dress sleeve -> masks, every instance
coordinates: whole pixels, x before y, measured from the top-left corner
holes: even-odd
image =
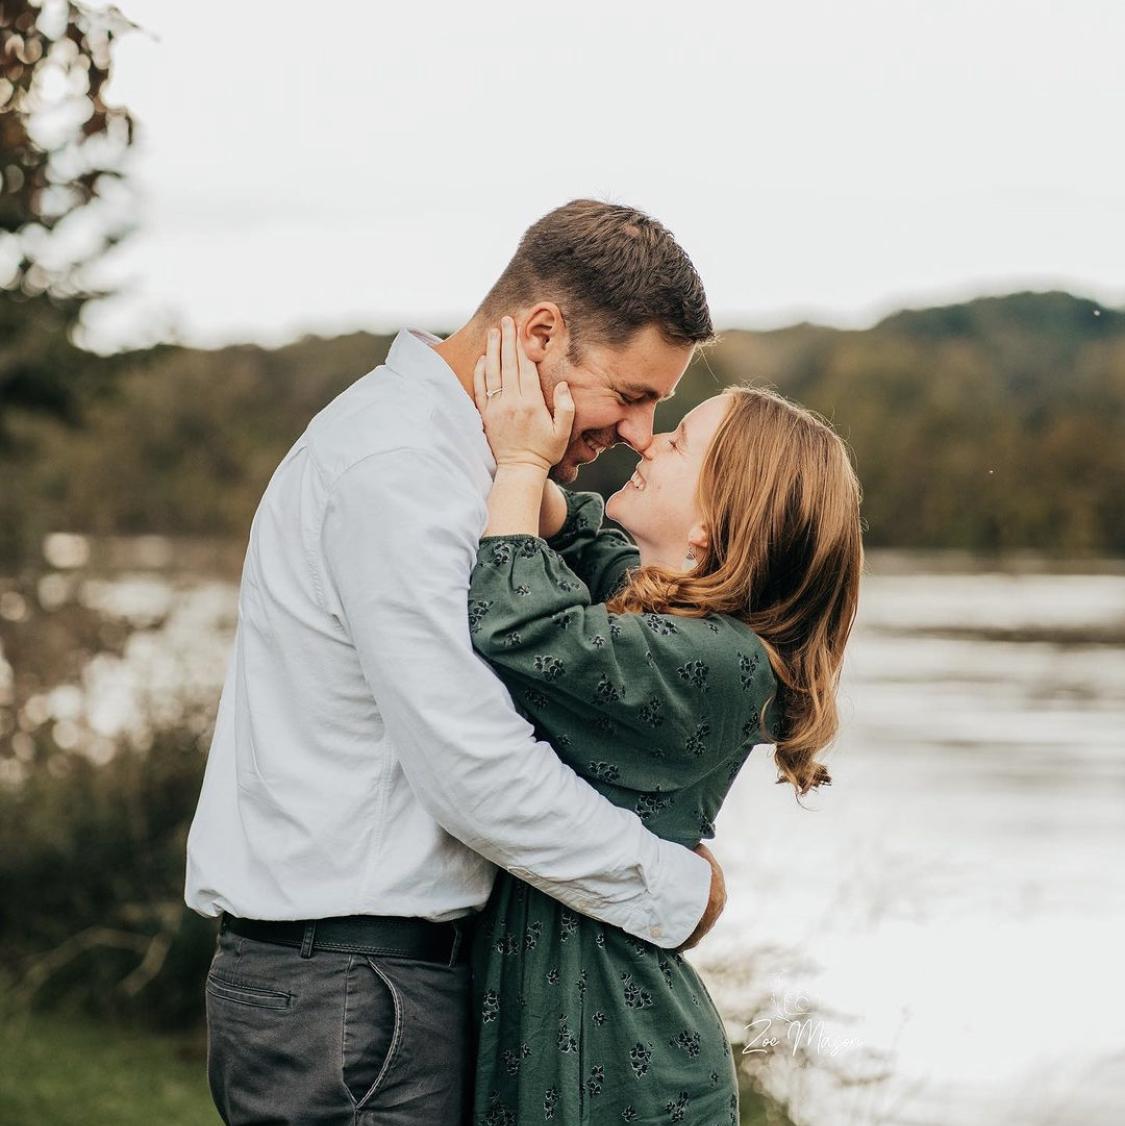
[[[523,534],[483,537],[470,581],[470,630],[475,648],[495,667],[533,720],[550,729],[576,732],[570,740],[551,738],[557,752],[576,772],[635,790],[675,790],[691,785],[728,761],[738,747],[762,741],[760,708],[775,686],[770,664],[755,633],[733,619],[718,615],[702,618],[654,614],[612,614],[591,599],[590,591],[559,554],[538,536]],[[598,755],[594,757],[583,731],[597,733]]]
[[[560,487],[566,501],[567,515],[560,532],[546,540],[547,545],[559,553],[570,569],[588,586],[593,602],[607,601],[620,586],[628,569],[638,566],[640,561],[638,548],[620,530],[602,528],[606,506],[603,498],[597,492],[573,491]]]

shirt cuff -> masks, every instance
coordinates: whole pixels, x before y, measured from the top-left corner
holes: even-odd
[[[673,949],[681,945],[694,932],[709,903],[712,871],[710,863],[703,857],[684,846],[665,841],[661,850],[661,859],[658,878],[650,889],[654,904],[654,919],[648,930],[648,940],[662,948]]]

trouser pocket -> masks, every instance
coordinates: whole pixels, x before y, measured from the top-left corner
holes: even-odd
[[[376,1093],[392,1065],[402,1037],[403,1006],[398,991],[393,983],[371,958],[356,954],[350,959],[346,977],[342,1051],[344,1083],[358,1109],[362,1108]]]

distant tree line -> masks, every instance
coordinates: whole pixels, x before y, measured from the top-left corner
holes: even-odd
[[[902,312],[865,331],[843,331],[805,324],[770,332],[729,331],[692,364],[674,400],[661,406],[657,426],[671,426],[688,408],[730,382],[765,383],[826,415],[850,444],[863,483],[868,546],[995,551],[1028,548],[1058,554],[1125,554],[1125,313],[1061,292],[982,299],[946,308]],[[61,429],[46,418],[28,416],[8,421],[20,452],[0,459],[0,552],[9,559],[33,556],[44,532],[159,533],[245,538],[258,499],[278,461],[317,410],[384,358],[390,338],[361,333],[333,339],[307,338],[275,351],[246,345],[211,351],[167,346],[118,358],[119,375],[110,392],[91,398],[82,429]],[[636,456],[621,446],[606,453],[579,478],[580,487],[607,492],[621,486]]]

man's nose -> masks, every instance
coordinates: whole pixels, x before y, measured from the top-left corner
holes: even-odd
[[[619,439],[625,442],[635,451],[643,456],[652,444],[653,438],[652,418],[646,415],[641,418],[632,417],[622,421],[617,427],[617,434]]]

